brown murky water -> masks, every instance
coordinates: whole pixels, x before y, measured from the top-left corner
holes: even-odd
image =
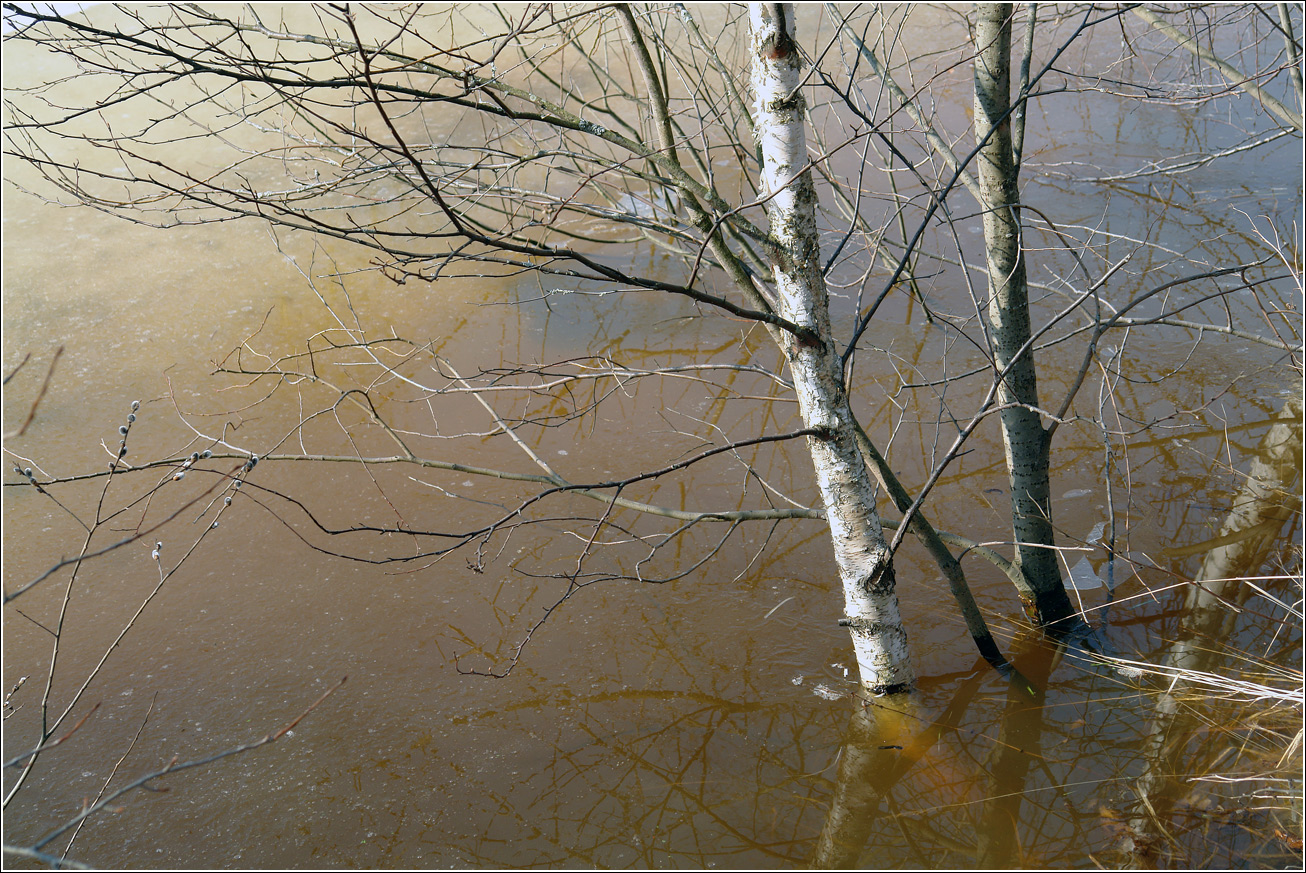
[[[216,370],[247,337],[246,366],[313,349],[312,372],[330,384],[371,385],[365,357],[305,340],[357,320],[374,340],[395,335],[430,349],[396,368],[435,388],[493,368],[557,361],[556,372],[593,375],[607,357],[632,370],[710,361],[777,367],[763,336],[665,299],[541,294],[533,280],[479,278],[397,286],[368,271],[359,251],[248,223],[156,230],[38,201],[8,185],[4,194],[4,373],[34,355],[4,391],[5,433],[22,424],[57,346],[65,351],[27,433],[6,440],[6,467],[33,466],[43,479],[104,470],[133,399],[141,402],[127,460],[177,459],[226,439],[181,482],[161,469],[59,485],[56,503],[5,473],[4,587],[10,593],[80,549],[97,504],[118,513],[98,528],[93,548],[149,533],[82,566],[72,589],[50,704],[60,712],[165,570],[182,561],[80,698],[68,724],[99,708],[64,744],[46,753],[5,813],[5,843],[29,845],[74,814],[103,787],[258,739],[292,719],[347,674],[349,681],[275,744],[154,782],[87,822],[69,856],[109,867],[628,866],[632,867],[1278,865],[1301,860],[1274,834],[1300,785],[1245,777],[1270,773],[1300,722],[1300,710],[1223,693],[1104,666],[1028,633],[1009,584],[986,562],[964,562],[988,620],[1030,684],[1008,682],[978,661],[936,569],[910,540],[899,554],[900,593],[921,681],[911,699],[858,699],[829,544],[816,521],[751,526],[697,525],[653,549],[675,526],[622,511],[596,536],[600,505],[579,497],[553,499],[518,527],[441,559],[397,560],[440,547],[431,537],[344,531],[360,523],[416,531],[462,530],[493,520],[533,490],[452,470],[285,460],[260,464],[212,531],[222,483],[242,453],[391,455],[395,444],[319,382],[272,386]],[[1300,687],[1300,568],[1300,428],[1272,427],[1300,390],[1300,373],[1283,353],[1245,340],[1175,331],[1132,333],[1114,367],[1093,375],[1054,449],[1055,515],[1070,557],[1108,574],[1099,526],[1116,520],[1115,587],[1073,592],[1098,630],[1090,645],[1160,670],[1170,665],[1280,687]],[[1215,262],[1263,256],[1249,221],[1283,228],[1301,216],[1300,140],[1290,138],[1165,183],[1084,183],[1157,156],[1207,151],[1253,121],[1238,98],[1198,109],[1123,104],[1092,92],[1041,103],[1025,197],[1066,227],[1096,225]],[[696,371],[665,379],[591,379],[554,398],[512,389],[486,395],[508,420],[551,415],[550,426],[519,429],[529,449],[576,481],[595,481],[675,462],[719,434],[773,433],[798,426],[780,388],[758,373]],[[940,411],[970,410],[985,387],[982,378],[917,390],[902,385],[976,364],[955,334],[896,299],[869,333],[858,367],[857,404],[911,484],[952,438],[936,432]],[[815,499],[806,455],[795,442],[728,456],[622,495],[671,507],[737,508]],[[468,394],[431,395],[391,379],[371,391],[424,457],[521,472],[539,470]],[[5,759],[32,746],[55,622],[70,579],[65,568],[5,607],[4,689],[28,676],[4,722]],[[940,482],[928,510],[938,527],[994,543],[1009,538],[1000,435],[987,428]],[[1257,540],[1224,526],[1253,465],[1282,492],[1248,517]],[[1041,356],[1043,388],[1052,397],[1071,383],[1081,350],[1066,346]],[[949,267],[927,282],[934,306],[964,312],[962,282]],[[1192,601],[1191,579],[1254,576],[1257,586],[1207,587],[1241,612]],[[7,43],[6,84],[54,72]],[[965,72],[938,84],[942,113],[963,117]],[[1064,255],[1046,252],[1030,277],[1050,288],[1071,269]],[[1164,257],[1142,253],[1130,281],[1170,274]],[[1125,431],[1108,465],[1096,416]],[[1265,290],[1270,305],[1301,305],[1291,281]],[[586,585],[530,633],[578,572]],[[611,392],[596,416],[568,417],[596,392]],[[29,172],[7,160],[6,177],[32,186]],[[1243,296],[1228,303],[1240,320],[1257,302]],[[507,679],[467,673],[507,668],[530,635]]]

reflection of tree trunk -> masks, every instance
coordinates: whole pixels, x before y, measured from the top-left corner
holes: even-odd
[[[1279,17],[1280,26],[1283,36],[1290,67],[1290,76],[1298,101],[1299,109],[1305,100],[1300,51],[1294,31],[1291,14],[1291,6],[1287,3],[1281,2],[1276,4]]]
[[[839,758],[836,786],[828,815],[817,844],[812,863],[814,867],[826,869],[854,869],[860,867],[860,858],[877,816],[882,795],[902,776],[903,748],[913,726],[904,724],[905,717],[894,713],[880,713],[859,701],[854,703],[854,711]],[[894,705],[914,707],[914,699],[904,694]]]
[[[1229,83],[1246,91],[1270,112],[1292,127],[1300,131],[1306,127],[1301,114],[1293,111],[1266,90],[1257,85],[1256,77],[1246,75],[1227,61],[1216,55],[1197,38],[1190,36],[1167,22],[1154,12],[1138,5],[1130,8],[1136,15],[1221,74]]]
[[[1263,438],[1251,463],[1246,481],[1234,499],[1220,531],[1219,539],[1222,543],[1208,552],[1187,597],[1189,620],[1195,630],[1224,636],[1236,614],[1221,605],[1224,599],[1245,600],[1250,590],[1238,577],[1256,574],[1280,535],[1283,523],[1298,509],[1293,489],[1303,458],[1303,406],[1300,400],[1284,403],[1275,423]]]
[[[995,370],[1007,372],[997,395],[1004,408],[1001,417],[1010,483],[1016,560],[1027,586],[1019,592],[1028,612],[1043,625],[1058,621],[1074,613],[1060,577],[1051,522],[1048,472],[1050,436],[1040,423],[1037,378],[1032,351],[1026,268],[1021,245],[1017,167],[1014,160],[1010,118],[1011,4],[979,4],[974,33],[977,49],[974,68],[976,137],[982,145],[977,161],[989,279],[989,327]]]
[[[762,186],[771,196],[767,203],[778,308],[781,316],[811,331],[816,339],[782,334],[803,421],[822,435],[807,438],[829,525],[844,591],[846,612],[863,685],[876,690],[900,690],[914,680],[896,595],[894,570],[875,505],[875,491],[857,445],[855,422],[843,385],[841,361],[833,343],[825,281],[820,267],[819,238],[815,218],[816,194],[808,164],[805,128],[805,102],[801,89],[801,58],[793,39],[794,17],[792,4],[750,4],[753,83],[757,99],[756,134],[763,155]]]
[[[1153,866],[1155,853],[1166,845],[1167,829],[1163,823],[1170,815],[1178,801],[1188,789],[1187,778],[1194,768],[1186,753],[1187,747],[1197,725],[1196,720],[1171,692],[1160,694],[1140,752],[1146,763],[1146,772],[1132,785],[1138,799],[1129,815],[1126,833],[1121,848],[1130,867],[1149,868]],[[1186,652],[1187,669],[1202,669],[1213,654],[1208,648]]]
[[[1299,509],[1293,496],[1303,457],[1303,404],[1297,399],[1286,403],[1260,444],[1244,484],[1235,497],[1216,542],[1205,557],[1194,584],[1189,589],[1180,640],[1170,649],[1165,662],[1174,670],[1213,673],[1223,652],[1210,641],[1230,637],[1238,612],[1253,590],[1238,577],[1256,574],[1264,564],[1286,521]],[[1134,785],[1139,797],[1136,808],[1130,813],[1124,849],[1133,866],[1152,866],[1154,853],[1167,842],[1163,824],[1179,801],[1193,789],[1187,778],[1196,770],[1189,749],[1198,721],[1172,688],[1159,697],[1142,752],[1148,768]]]
[[[1027,634],[1015,641],[1011,648],[1012,660],[1018,671],[1009,681],[1006,706],[1000,726],[998,740],[986,767],[991,778],[987,801],[978,827],[976,868],[1004,868],[1022,865],[1017,830],[1026,782],[1031,763],[1038,759],[1044,715],[1043,702],[1048,680],[1062,650],[1060,646],[1053,646],[1039,634]]]
[[[942,737],[955,730],[987,675],[978,671],[959,688],[946,711],[933,721],[923,716],[913,698],[904,695],[882,703],[861,704],[855,708],[839,759],[836,790],[811,863],[816,868],[876,867],[874,860],[863,857],[868,839],[878,817],[881,800],[932,750]],[[999,738],[987,768],[992,778],[989,801],[977,835],[977,866],[1004,867],[1016,861],[1016,827],[1022,794],[1030,764],[1036,757],[1041,735],[1043,690],[1061,649],[1049,647],[1041,634],[1035,633],[1015,642],[1013,664],[1018,669],[1009,676],[1008,704],[999,729]]]
[[[902,695],[877,702],[856,701],[844,745],[840,752],[836,787],[829,812],[812,859],[812,866],[825,869],[844,869],[880,865],[862,862],[862,855],[877,816],[881,799],[927,754],[944,734],[955,729],[988,674],[979,669],[959,689],[946,711],[935,722],[924,718],[918,708],[914,697]]]

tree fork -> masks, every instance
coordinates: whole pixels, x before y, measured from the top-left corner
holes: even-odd
[[[951,591],[979,653],[991,666],[1000,671],[1010,670],[1011,666],[998,647],[977,604],[958,560],[954,557],[933,526],[918,509],[907,521],[911,531],[926,548],[947,580]],[[892,500],[900,512],[907,513],[913,504],[912,498],[858,422],[855,422],[858,443],[870,469]]]
[[[1018,171],[1013,148],[1010,95],[1012,4],[988,3],[977,6],[974,36],[977,52],[974,65],[975,109],[975,136],[981,148],[977,161],[989,286],[989,337],[995,373],[1005,374],[998,388],[1011,499],[1016,563],[1023,581],[1019,592],[1028,615],[1044,627],[1063,621],[1075,614],[1062,582],[1051,519],[1049,473],[1050,435],[1040,422],[1036,367],[1030,347],[1031,332],[1027,283],[1019,211]]]

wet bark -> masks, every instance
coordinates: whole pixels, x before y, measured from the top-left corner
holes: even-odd
[[[1032,350],[1026,267],[1021,244],[1018,179],[1012,141],[1010,79],[1012,4],[979,4],[974,31],[977,51],[974,68],[976,137],[982,147],[977,160],[989,283],[989,334],[995,369],[1003,378],[998,392],[1011,495],[1016,564],[1025,583],[1019,593],[1031,618],[1046,626],[1073,615],[1060,573],[1051,518],[1049,475],[1050,435],[1040,422],[1037,377]]]
[[[896,593],[893,565],[875,505],[875,490],[857,444],[855,422],[843,384],[841,360],[833,344],[815,215],[816,195],[807,158],[804,99],[800,91],[801,61],[793,40],[794,12],[789,4],[750,4],[752,75],[757,104],[755,132],[763,158],[762,187],[768,195],[772,263],[780,314],[793,323],[810,330],[814,340],[786,334],[781,338],[805,424],[822,434],[807,440],[829,525],[845,598],[846,619],[853,639],[862,685],[877,691],[906,690],[914,680]]]

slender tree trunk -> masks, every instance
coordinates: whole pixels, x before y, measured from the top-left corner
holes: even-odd
[[[763,158],[762,185],[772,196],[768,202],[774,277],[782,316],[813,331],[820,341],[802,342],[788,334],[781,336],[805,424],[822,432],[822,437],[807,439],[828,520],[845,597],[847,623],[850,628],[863,685],[877,691],[905,690],[914,679],[896,594],[894,570],[875,505],[875,491],[857,444],[855,422],[843,384],[840,359],[831,338],[827,290],[821,269],[815,213],[816,195],[808,162],[805,134],[805,103],[801,91],[800,56],[793,41],[794,15],[792,4],[750,4],[753,84],[757,100],[756,133]]]
[[[1048,478],[1050,436],[1040,423],[1036,370],[1032,350],[1025,262],[1021,244],[1018,185],[1011,130],[1010,63],[1012,4],[980,4],[976,11],[975,110],[976,137],[983,146],[977,161],[989,280],[989,323],[995,369],[1007,373],[1000,387],[1001,417],[1010,480],[1016,563],[1026,584],[1020,592],[1028,614],[1044,626],[1063,619],[1074,613],[1063,584],[1054,545]]]

